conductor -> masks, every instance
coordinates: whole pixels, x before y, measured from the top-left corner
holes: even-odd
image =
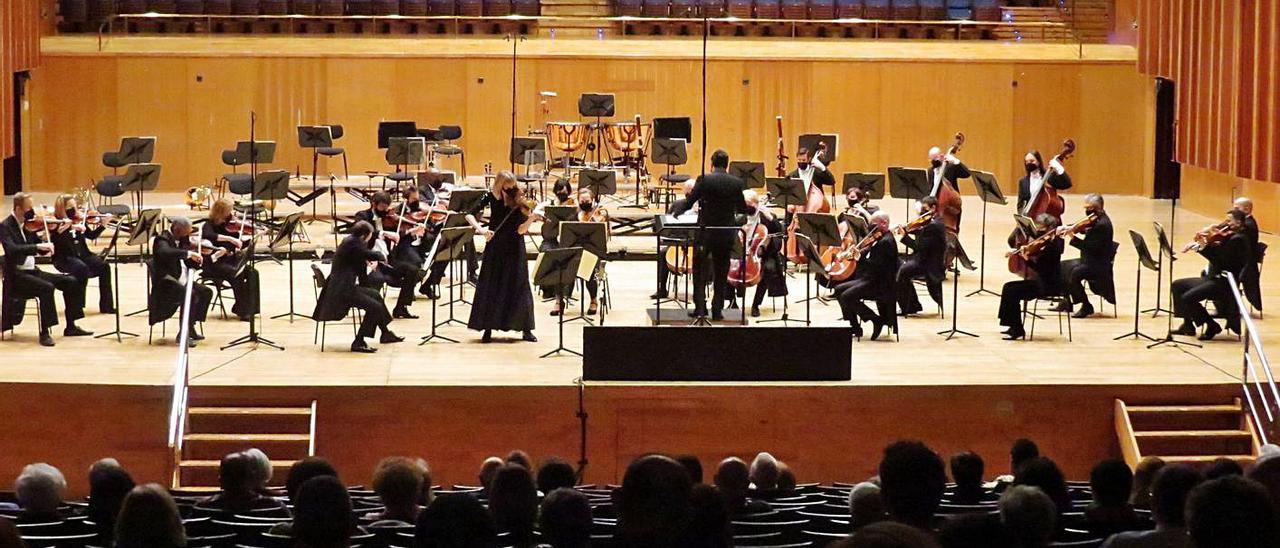
[[[679,216],[695,206],[699,207],[698,224],[702,227],[697,258],[694,263],[694,294],[695,308],[691,315],[695,317],[707,317],[706,286],[708,282],[713,283],[713,299],[710,317],[714,320],[723,320],[722,308],[728,296],[727,276],[734,241],[738,236],[738,230],[730,230],[721,227],[736,227],[741,225],[739,214],[746,212],[743,197],[745,184],[741,179],[728,173],[729,157],[726,151],[716,150],[711,156],[711,172],[699,177],[686,200],[671,211],[672,215]]]

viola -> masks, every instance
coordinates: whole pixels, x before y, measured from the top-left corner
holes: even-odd
[[[893,230],[900,234],[913,234],[925,228],[933,219],[935,212],[931,211],[919,216],[907,223],[896,226]]]
[[[1036,238],[1011,251],[1008,255],[1008,265],[1010,272],[1027,279],[1035,277],[1034,271],[1030,266],[1030,262],[1036,259],[1046,246],[1056,238],[1069,236],[1089,229],[1097,222],[1097,214],[1091,214],[1069,227],[1064,233],[1056,230],[1050,230]]]
[[[750,287],[758,284],[762,277],[762,262],[760,256],[768,238],[767,228],[761,223],[757,222],[752,226],[743,226],[740,230],[740,236],[744,243],[745,262],[741,257],[731,258],[728,275],[728,284],[734,287]]]
[[[875,225],[862,240],[855,244],[842,247],[837,253],[832,254],[826,266],[829,280],[835,283],[846,281],[851,278],[854,274],[862,254],[879,240],[884,235],[884,230],[880,225]]]
[[[1196,233],[1192,241],[1182,248],[1182,252],[1199,251],[1219,244],[1234,236],[1236,230],[1232,228],[1229,222],[1225,221],[1205,227]]]

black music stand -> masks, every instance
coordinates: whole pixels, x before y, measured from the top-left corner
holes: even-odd
[[[807,201],[807,197],[802,180],[783,177],[766,177],[766,190],[771,202],[777,202],[785,213],[784,218],[784,227],[790,227],[792,214],[789,210],[790,206],[803,204]],[[789,260],[786,252],[788,233],[784,230],[783,235],[782,271],[786,273]],[[781,320],[785,322],[789,318],[787,310],[787,300],[784,298],[784,310]],[[806,316],[806,326],[810,320]]]
[[[764,162],[738,161],[732,161],[727,168],[728,173],[743,180],[747,189],[760,189],[766,187],[766,182],[764,166]]]
[[[580,96],[578,103],[578,113],[584,117],[593,117],[597,120],[592,124],[585,149],[583,159],[585,164],[587,155],[594,153],[596,166],[601,167],[600,157],[602,149],[607,148],[605,129],[602,118],[615,116],[615,94],[585,93]]]
[[[564,222],[576,221],[578,208],[579,207],[571,205],[547,205],[543,211],[543,218],[541,232],[544,241],[550,239],[559,243],[559,223]]]
[[[254,174],[253,190],[250,196],[248,218],[252,222],[256,217],[258,205],[262,201],[286,199],[289,193],[289,172],[285,170],[274,170]],[[220,349],[225,350],[246,344],[263,345],[283,351],[284,347],[262,336],[258,329],[259,325],[258,317],[261,313],[261,296],[259,284],[252,283],[257,279],[256,275],[250,277],[249,292],[257,302],[259,310],[251,315],[247,334],[228,343]],[[256,238],[253,238],[243,251],[244,255],[241,259],[234,276],[239,277],[247,272],[256,272]],[[281,236],[277,235],[273,243],[277,243]],[[291,240],[292,230],[285,237]],[[290,256],[290,268],[293,260]],[[292,284],[292,274],[290,278]]]
[[[1129,233],[1139,260],[1135,268],[1136,273],[1134,326],[1133,331],[1116,337],[1112,340],[1118,340],[1132,337],[1135,340],[1141,338],[1153,342],[1157,342],[1155,338],[1141,332],[1139,322],[1141,315],[1140,310],[1142,269],[1145,268],[1156,272],[1159,278],[1160,267],[1151,255],[1148,247],[1142,235],[1130,229]]]
[[[126,164],[144,164],[153,162],[157,137],[126,137],[122,139],[120,149],[117,155],[119,160]]]
[[[483,197],[487,190],[482,189],[464,188],[454,188],[450,193],[450,198],[447,207],[449,211],[456,212],[469,212]]]
[[[1173,280],[1173,263],[1176,259],[1169,239],[1162,225],[1158,222],[1152,222],[1158,237],[1161,252],[1168,256],[1169,260],[1166,268],[1167,274],[1166,286],[1169,292],[1170,307],[1173,306],[1172,284]],[[1163,310],[1167,315],[1167,333],[1165,337],[1147,346],[1148,349],[1167,344],[1177,347],[1177,345],[1185,345],[1200,348],[1201,344],[1185,341],[1180,341],[1174,338],[1173,327],[1173,321],[1174,313],[1170,310]],[[1157,314],[1161,311],[1157,302]]]
[[[141,262],[145,264],[151,238],[159,229],[163,218],[161,209],[143,210],[139,211],[137,220],[131,229],[129,238],[126,243],[129,247],[138,247],[140,251]],[[124,315],[130,317],[143,314],[148,312],[148,308],[144,308]],[[145,276],[146,281],[147,295],[151,294],[150,275]],[[116,259],[118,266],[119,260],[118,251]],[[117,284],[116,288],[117,294],[120,290]]]
[[[332,126],[322,125],[320,126],[298,126],[298,133],[299,147],[312,149],[313,161],[312,184],[312,193],[316,192],[318,188],[317,179],[319,151],[322,148],[333,148]],[[313,203],[312,214],[312,219],[315,220],[316,214],[316,209]]]
[[[584,258],[583,248],[577,247],[565,247],[545,251],[540,254],[537,260],[533,276],[535,285],[543,286],[548,285],[555,285],[557,293],[557,297],[562,303],[565,284],[570,283],[578,277]],[[564,346],[564,315],[560,314],[558,322],[558,344],[556,348],[540,357],[545,358],[559,354],[563,352],[581,357],[580,353]],[[590,268],[594,268],[593,260]]]
[[[970,270],[974,270],[960,242],[957,235],[947,231],[947,244],[951,251],[952,260],[949,269],[952,273],[953,287],[952,325],[950,329],[937,332],[938,335],[946,335],[945,340],[950,340],[957,335],[963,335],[975,338],[979,337],[978,335],[958,328],[958,298],[959,294],[958,281],[960,274],[960,266],[963,265]]]
[[[295,316],[303,318],[312,319],[308,315],[297,313],[295,311],[293,236],[297,233],[301,223],[303,212],[295,212],[285,217],[277,233],[268,245],[268,250],[273,251],[283,244],[287,246],[286,257],[288,264],[289,290],[289,311],[272,317],[271,319],[287,318],[291,324]]]
[[[994,175],[988,172],[980,171],[972,171],[972,181],[982,202],[982,215],[980,247],[979,273],[980,279],[979,288],[969,293],[966,297],[977,295],[986,294],[999,297],[999,293],[986,289],[984,285],[985,281],[985,249],[987,206],[989,202],[1003,206],[1008,203],[1002,192]]]
[[[654,139],[681,139],[687,142],[691,141],[692,131],[691,119],[688,117],[659,117],[653,119]]]
[[[853,172],[843,174],[841,189],[842,194],[847,195],[850,190],[854,188],[860,189],[867,198],[875,200],[881,199],[885,196],[886,176],[882,173]]]
[[[138,334],[122,331],[121,326],[119,272],[120,265],[119,250],[119,236],[122,230],[118,224],[113,231],[113,235],[107,247],[98,255],[100,259],[105,259],[110,256],[114,265],[112,272],[114,292],[112,296],[114,314],[114,331],[98,334],[93,338],[98,339],[114,336],[121,343],[124,337],[138,337]]]
[[[911,219],[910,205],[913,200],[919,200],[930,195],[932,187],[926,170],[918,168],[890,167],[887,170],[890,197],[903,199],[905,204],[904,219]]]
[[[121,189],[127,192],[132,192],[135,209],[139,211],[145,209],[144,200],[144,193],[154,191],[158,186],[161,170],[161,164],[145,163],[133,164],[128,166],[121,182]]]
[[[830,214],[822,213],[796,213],[796,234],[803,237],[816,251],[829,246],[838,246],[842,244],[842,239],[839,233],[836,218]],[[804,300],[806,307],[806,326],[811,322],[811,311],[810,302],[815,298],[812,294],[812,288],[817,282],[817,278],[814,274],[813,269],[808,270],[806,284],[806,296]]]
[[[385,121],[379,123],[377,130],[377,138],[378,148],[384,150],[390,147],[390,139],[397,137],[419,137],[419,132],[415,121]]]
[[[393,137],[388,140],[389,145],[387,149],[386,158],[387,162],[395,166],[396,174],[408,172],[408,166],[413,165],[417,166],[422,164],[425,159],[425,139],[421,137]],[[397,185],[401,180],[391,177],[387,177],[396,180]]]
[[[1153,312],[1153,318],[1158,316],[1161,312],[1172,315],[1172,310],[1161,307],[1161,286],[1165,280],[1162,274],[1167,271],[1169,284],[1171,287],[1172,279],[1173,264],[1177,259],[1170,240],[1163,226],[1158,221],[1153,221],[1153,228],[1157,236],[1158,247],[1157,262],[1157,269],[1156,304],[1154,308],[1143,310],[1142,313]],[[1166,255],[1168,258],[1167,269],[1165,259]]]
[[[474,233],[474,229],[470,225],[443,228],[436,237],[429,254],[430,259],[423,267],[428,270],[436,263],[440,262],[453,263],[461,256]],[[449,316],[444,322],[437,322],[437,310],[441,305],[435,302],[431,306],[430,333],[422,337],[419,346],[436,339],[457,343],[457,340],[441,335],[437,332],[438,328],[453,323],[466,324],[454,317],[453,306],[454,301],[453,296],[454,285],[451,281],[449,285],[450,299],[446,305],[449,309]]]
[[[617,191],[617,175],[615,171],[603,170],[584,169],[578,172],[578,190],[585,188],[591,190],[594,197],[598,202],[603,201],[604,196],[615,195]]]
[[[662,256],[663,241],[667,242],[668,248],[677,247],[674,269],[678,272],[687,266],[691,272],[692,264],[685,265],[683,261],[685,254],[682,250],[690,248],[697,235],[697,228],[690,222],[686,223],[673,216],[662,214],[654,215],[654,232],[656,239],[656,245],[655,249],[659,250],[658,262],[664,262],[666,258]],[[665,302],[673,302],[682,308],[686,308],[686,302],[678,299],[678,286],[669,292],[670,297],[664,298],[655,290],[654,308],[649,310],[654,325],[661,325],[663,320],[661,305]],[[688,276],[686,276],[685,287],[686,301],[688,297]]]
[[[594,256],[595,262],[602,263],[607,256],[607,223],[596,222],[562,221],[558,223],[558,240],[561,247],[569,248],[580,247],[586,252]],[[586,288],[584,283],[597,273],[593,270],[586,276],[581,276],[577,279],[581,282],[583,298],[579,300],[580,309],[579,315],[573,318],[564,319],[564,301],[560,301],[561,309],[560,319],[565,322],[570,322],[580,319],[591,325],[595,322],[585,314]],[[602,304],[598,311],[600,321],[602,326],[605,315],[607,304]],[[604,303],[609,302],[605,297]]]

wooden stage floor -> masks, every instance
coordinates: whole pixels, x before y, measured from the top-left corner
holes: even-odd
[[[1107,197],[1121,247],[1115,270],[1118,288],[1119,318],[1101,317],[1073,321],[1074,342],[1059,334],[1053,314],[1038,324],[1035,341],[1013,342],[1001,340],[995,318],[997,298],[989,296],[961,297],[958,326],[981,336],[945,341],[936,332],[950,327],[951,283],[945,284],[948,318],[940,319],[930,307],[923,316],[901,320],[901,341],[853,341],[852,382],[831,385],[1085,385],[1218,384],[1233,382],[1241,369],[1240,344],[1225,336],[1200,348],[1162,348],[1147,350],[1143,341],[1111,339],[1133,328],[1135,255],[1126,235],[1133,228],[1154,242],[1152,219],[1168,224],[1168,203],[1135,197]],[[581,374],[578,357],[536,358],[556,345],[556,321],[549,315],[550,303],[537,303],[538,344],[499,340],[489,345],[479,344],[479,334],[453,324],[440,332],[463,342],[415,344],[427,332],[430,309],[422,299],[412,309],[424,319],[394,322],[393,329],[410,340],[396,345],[381,345],[376,355],[349,354],[350,324],[331,324],[327,352],[312,344],[313,321],[266,320],[262,334],[288,348],[283,353],[269,348],[219,351],[217,347],[246,332],[246,323],[213,319],[205,324],[208,340],[192,352],[192,382],[198,386],[568,386]],[[176,350],[171,338],[148,345],[146,321],[142,316],[123,319],[123,328],[143,336],[123,341],[61,338],[55,350],[38,347],[31,319],[17,329],[16,338],[0,343],[0,383],[170,384]],[[646,325],[655,268],[651,261],[617,261],[608,265],[615,307],[606,320],[612,325]],[[988,223],[986,288],[995,289],[1011,278],[1003,264],[1004,238],[1012,226],[1007,211],[991,210]],[[265,262],[261,267],[265,316],[272,316],[288,310],[287,268]],[[142,266],[127,263],[120,269],[123,311],[137,310],[145,304]],[[308,314],[314,303],[308,261],[299,259],[294,269],[297,311]],[[979,255],[979,202],[966,196],[966,222],[962,239],[975,261]],[[1175,242],[1179,245],[1210,219],[1179,209]],[[1273,260],[1262,277],[1268,304],[1280,299],[1280,269]],[[841,325],[835,303],[811,307],[815,325]],[[113,319],[91,308],[83,326],[99,333],[111,330]],[[1280,345],[1280,331],[1272,315],[1257,321],[1269,346]],[[1176,261],[1175,278],[1195,275],[1205,264],[1199,257]],[[1144,315],[1140,329],[1155,337],[1165,333],[1166,318]],[[1154,274],[1143,271],[1143,309],[1154,305]],[[582,324],[577,322],[566,325],[567,346],[581,348]],[[963,296],[978,287],[977,272],[962,274],[958,288]],[[804,297],[804,275],[790,279],[793,298]],[[883,205],[900,221],[904,205],[895,200]],[[761,320],[779,317],[767,299]],[[791,304],[791,317],[804,317],[804,305]],[[465,320],[469,308],[459,305],[455,313]],[[89,302],[96,302],[96,287],[91,283]],[[1274,246],[1280,239],[1266,234],[1263,239]]]

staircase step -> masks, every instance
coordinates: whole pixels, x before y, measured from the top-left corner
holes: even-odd
[[[1242,430],[1169,430],[1165,431],[1135,431],[1134,435],[1142,454],[1213,455],[1246,454],[1253,452],[1253,439],[1249,432]]]
[[[189,425],[188,432],[192,434],[233,434],[237,435],[252,434],[310,434],[311,420],[311,407],[194,407],[189,410]]]
[[[219,485],[219,474],[220,460],[180,460],[178,466],[180,487],[184,490],[200,489],[213,487]],[[277,487],[283,485],[287,477],[287,469],[294,464],[295,460],[273,460],[271,462],[275,470],[270,486]]]
[[[1186,431],[1136,431],[1134,434],[1137,439],[1200,439],[1211,438],[1215,439],[1220,438],[1251,438],[1249,432],[1241,430],[1190,430]]]
[[[1240,464],[1246,466],[1253,463],[1257,458],[1251,455],[1236,454],[1234,455],[1160,455],[1159,457],[1167,464],[1205,465],[1221,458],[1226,458],[1235,461]]]
[[[210,468],[215,469],[219,468],[221,464],[219,460],[183,460],[179,462],[179,468],[187,469]],[[273,460],[270,461],[274,468],[288,468],[298,461],[294,460]]]
[[[309,434],[290,434],[268,433],[238,434],[216,433],[201,433],[197,434],[187,434],[183,440],[192,441],[224,442],[243,441],[309,442],[310,438]]]
[[[1152,431],[1219,430],[1237,430],[1241,428],[1242,410],[1239,405],[1233,405],[1135,406],[1128,407],[1129,416],[1135,430],[1147,432]]]
[[[311,407],[191,407],[188,412],[189,415],[298,415],[309,416],[311,413]]]

